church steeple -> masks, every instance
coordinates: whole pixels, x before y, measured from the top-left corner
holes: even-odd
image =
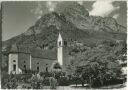
[[[63,46],[63,42],[62,37],[59,31],[58,42],[58,47],[62,47]]]
[[[59,33],[57,43],[57,48],[58,46],[57,51],[57,58],[60,65],[63,65],[63,40],[61,35],[59,31]]]

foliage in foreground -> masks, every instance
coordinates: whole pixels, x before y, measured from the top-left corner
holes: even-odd
[[[103,41],[102,44],[97,45],[97,46],[90,49],[84,49],[82,50],[77,47],[74,49],[77,49],[77,54],[73,52],[73,55],[71,56],[75,57],[71,60],[69,67],[68,65],[68,69],[70,69],[70,71],[74,73],[76,77],[80,78],[81,80],[82,85],[84,85],[84,83],[87,83],[91,86],[89,87],[95,86],[99,86],[107,84],[105,83],[114,80],[116,80],[120,78],[122,73],[121,70],[121,66],[118,61],[119,60],[122,58],[124,59],[122,60],[126,60],[123,55],[126,54],[126,43],[124,42],[116,43],[118,42],[107,41]]]

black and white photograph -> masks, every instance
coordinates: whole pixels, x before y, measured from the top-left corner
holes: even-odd
[[[110,0],[88,0],[62,1],[64,0],[56,1],[38,1],[0,1],[1,6],[0,11],[0,33],[1,41],[0,45],[1,49],[1,68],[0,72],[1,82],[1,89],[26,89],[57,90],[95,90],[99,89],[103,90],[105,89],[110,90],[114,89],[119,90],[127,90],[127,2],[122,0],[118,1]]]

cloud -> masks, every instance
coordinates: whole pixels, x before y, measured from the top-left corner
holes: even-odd
[[[98,0],[92,5],[92,10],[88,13],[91,15],[100,16],[104,17],[107,16],[114,11],[120,8],[119,6],[117,7],[113,6],[112,2],[113,4],[113,1],[107,0],[109,1],[102,0],[104,1]]]
[[[117,19],[119,16],[119,14],[115,14],[114,16],[113,14],[113,18]]]
[[[55,10],[56,6],[57,3],[50,1],[48,1],[47,3],[46,1],[46,5],[49,11],[51,12]]]
[[[77,1],[78,4],[83,5],[83,1]]]
[[[57,6],[57,4],[61,3],[63,1],[48,1],[47,0],[46,5],[48,9],[50,13],[51,12],[55,11],[55,10]]]
[[[37,7],[33,9],[31,9],[31,13],[34,13],[37,17],[38,20],[41,16],[43,12],[42,10],[42,6],[41,3],[38,2],[37,5]]]
[[[38,2],[36,8],[33,9],[32,8],[31,13],[34,13],[38,20],[42,15],[43,14],[45,14],[46,13],[55,11],[58,4],[62,2],[63,1],[48,1],[41,3],[42,2]]]

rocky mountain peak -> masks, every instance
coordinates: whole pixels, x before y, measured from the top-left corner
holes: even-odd
[[[87,43],[89,42],[92,44],[103,39],[113,39],[111,40],[120,39],[124,39],[126,34],[126,28],[118,24],[115,19],[114,19],[110,17],[105,17],[105,18],[98,16],[89,16],[89,13],[82,5],[76,4],[72,5],[69,5],[61,10],[61,12],[51,12],[44,15],[39,19],[37,21],[35,24],[36,25],[31,26],[28,30],[21,35],[20,35],[9,40],[6,42],[13,44],[13,43],[17,43],[20,45],[25,45],[31,47],[37,47],[41,48],[45,46],[47,46],[50,48],[56,46],[56,41],[58,34],[58,32],[60,29],[63,34],[63,36],[67,38],[68,42],[72,42],[73,40],[80,41],[83,43]]]

